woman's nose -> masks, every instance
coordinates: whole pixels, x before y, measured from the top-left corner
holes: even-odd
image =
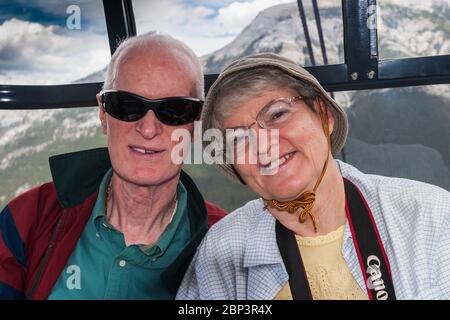
[[[257,154],[258,158],[258,162],[263,165],[264,165],[270,162],[274,159],[277,159],[279,155],[279,134],[277,129],[268,130],[266,129],[260,129],[257,133],[258,148],[257,146],[258,153]]]

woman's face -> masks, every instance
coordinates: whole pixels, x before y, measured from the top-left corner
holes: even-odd
[[[244,163],[235,163],[234,167],[250,188],[265,199],[276,199],[282,201],[292,200],[301,193],[307,190],[312,190],[321,172],[327,156],[329,156],[327,141],[319,113],[319,108],[326,112],[330,132],[332,132],[334,121],[331,115],[320,98],[315,99],[314,106],[317,112],[312,111],[303,100],[297,100],[292,103],[294,111],[279,129],[279,139],[270,139],[270,135],[255,124],[256,118],[261,109],[271,101],[282,97],[289,98],[299,96],[293,89],[279,89],[270,91],[266,91],[262,94],[247,101],[236,107],[235,112],[221,123],[223,128],[250,127],[256,131],[257,142],[255,147],[257,152],[256,163],[248,161]],[[268,143],[260,145],[259,140],[262,133],[269,137]],[[275,162],[276,169],[267,174],[267,168],[272,168]],[[278,155],[276,151],[278,146]]]

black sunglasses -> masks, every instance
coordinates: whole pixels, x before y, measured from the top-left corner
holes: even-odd
[[[101,102],[105,111],[116,119],[129,122],[136,121],[144,117],[149,110],[152,110],[159,121],[167,125],[176,126],[186,124],[198,119],[204,102],[196,98],[186,97],[170,97],[152,100],[129,92],[117,90],[105,90],[100,92]]]

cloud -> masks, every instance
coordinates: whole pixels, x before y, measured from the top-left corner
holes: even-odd
[[[226,32],[235,34],[238,33],[254,19],[260,11],[272,6],[284,3],[289,3],[294,2],[291,0],[255,0],[251,1],[238,2],[240,1],[233,2],[227,6],[222,8],[218,10],[218,15],[215,20],[217,24],[221,25]]]
[[[192,1],[187,0],[183,1],[187,4],[196,5],[201,5],[206,6],[217,9],[220,8],[227,6],[231,3],[235,2],[237,0],[190,0]],[[244,1],[246,0],[242,0],[240,1]]]
[[[100,35],[92,31],[76,30],[71,31],[54,25],[47,26],[37,23],[25,21],[13,18],[0,25],[0,83],[5,84],[59,84],[68,83],[83,77],[104,67],[108,62],[110,57],[108,40],[106,35]]]
[[[183,41],[191,47],[200,56],[214,51],[221,48],[234,39],[237,35],[261,10],[274,5],[282,3],[293,2],[292,0],[262,0],[240,1],[219,0],[213,1],[198,0],[194,1],[174,0],[134,0],[133,3],[138,33],[142,33],[155,30],[167,33]]]
[[[8,6],[2,7],[2,14],[0,18],[0,22],[14,18],[29,21],[37,22],[46,25],[50,24],[65,27],[67,18],[70,14],[67,13],[67,8],[72,5],[77,5],[80,9],[81,18],[83,27],[87,29],[91,29],[98,33],[106,33],[106,26],[102,1],[98,0],[44,0],[13,0],[8,2]]]
[[[44,2],[40,0],[14,0],[12,3],[19,7],[39,9],[40,13],[33,16],[38,22],[25,21],[17,18],[9,18],[0,25],[0,84],[60,84],[75,81],[101,69],[108,63],[110,57],[106,32],[98,32],[101,28],[91,26],[95,24],[100,25],[104,23],[101,1],[76,0],[72,1],[49,0]],[[137,26],[139,33],[155,30],[167,33],[185,42],[200,56],[210,53],[221,48],[233,40],[256,16],[260,11],[275,5],[294,1],[290,0],[215,0],[211,1],[201,0],[134,0],[133,5]],[[64,23],[68,4],[80,5],[82,18],[82,29],[72,31],[65,28]],[[85,21],[92,21],[91,25]]]
[[[134,0],[133,5],[138,34],[141,34],[150,31],[155,30],[169,34],[178,39],[183,41],[193,49],[196,54],[200,56],[220,48],[230,40],[229,35],[224,35],[219,26],[213,23],[213,18],[218,11],[213,8],[205,4],[199,5],[180,0],[154,0],[150,1],[144,0]]]

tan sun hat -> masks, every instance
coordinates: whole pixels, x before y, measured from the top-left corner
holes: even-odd
[[[224,79],[235,73],[240,73],[244,71],[258,68],[271,67],[275,67],[300,81],[311,85],[319,94],[322,99],[327,102],[326,105],[332,113],[335,121],[333,131],[331,137],[331,147],[333,156],[335,156],[340,152],[346,141],[348,130],[348,123],[347,116],[343,108],[339,106],[335,100],[330,97],[314,76],[291,60],[276,54],[270,53],[263,53],[248,56],[235,61],[225,68],[211,87],[208,93],[204,103],[201,117],[203,130],[213,128],[213,124],[212,120],[214,111],[214,103],[218,89],[221,85]],[[231,164],[217,164],[218,169],[226,176],[232,180],[239,183],[243,183]]]

